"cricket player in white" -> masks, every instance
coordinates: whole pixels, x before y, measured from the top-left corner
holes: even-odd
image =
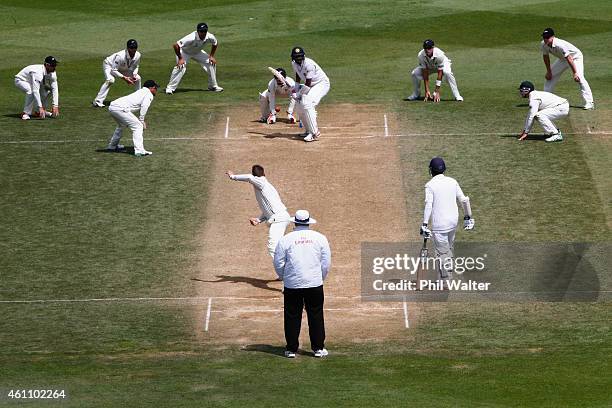
[[[523,81],[519,87],[519,92],[523,98],[529,98],[529,112],[527,116],[523,130],[519,137],[519,140],[525,140],[530,132],[534,119],[540,123],[545,132],[549,137],[545,139],[548,142],[560,142],[564,139],[560,130],[556,127],[552,121],[560,118],[565,117],[569,114],[569,102],[565,99],[551,93],[542,91],[535,91],[532,83],[528,81]]]
[[[324,96],[330,91],[330,82],[328,77],[318,64],[314,60],[305,57],[305,53],[302,47],[294,47],[291,54],[293,71],[296,73],[295,80],[296,83],[292,93],[292,98],[297,99],[297,105],[298,113],[306,131],[303,135],[305,142],[310,142],[318,140],[320,133],[318,128],[316,107]],[[304,85],[299,84],[304,80]]]
[[[230,171],[225,172],[231,180],[247,182],[253,185],[257,202],[262,212],[261,216],[248,219],[251,225],[255,226],[263,222],[270,223],[268,239],[268,252],[273,259],[278,241],[282,238],[288,225],[290,220],[290,216],[277,191],[271,183],[269,183],[265,176],[264,167],[255,164],[252,168],[252,174],[246,174],[236,175]]]
[[[33,112],[34,103],[36,105],[37,111],[34,116],[38,116],[41,120],[47,117],[55,117],[59,116],[59,93],[56,69],[58,62],[54,56],[47,56],[43,64],[30,65],[22,69],[15,77],[15,86],[26,94],[24,106],[21,116],[21,120],[29,120]],[[49,96],[52,96],[52,111],[47,113],[45,106]]]
[[[145,117],[156,93],[159,86],[152,80],[146,80],[143,88],[128,95],[113,101],[109,107],[110,114],[117,123],[115,131],[108,144],[107,150],[112,151],[123,150],[124,146],[119,144],[124,127],[129,127],[132,132],[135,156],[146,156],[153,153],[144,149],[143,140],[143,132],[146,127]],[[140,112],[138,118],[133,112]]]
[[[456,180],[443,174],[446,169],[444,161],[441,157],[435,157],[430,162],[429,167],[432,178],[425,186],[425,205],[423,223],[420,229],[420,234],[426,238],[433,237],[436,258],[440,259],[438,271],[441,280],[452,279],[452,263],[455,232],[458,221],[458,212],[457,201],[461,202],[464,213],[464,230],[473,230],[475,222],[472,216],[469,197],[465,196]],[[428,228],[430,217],[432,221],[431,228]]]
[[[423,48],[417,56],[419,64],[411,73],[414,89],[412,95],[408,96],[405,100],[416,100],[420,98],[420,83],[424,80],[425,94],[424,101],[432,100],[435,102],[440,102],[440,90],[443,78],[447,81],[451,89],[451,91],[456,101],[463,101],[463,97],[460,95],[454,75],[451,68],[451,61],[442,50],[434,46],[434,41],[430,39],[424,41]],[[437,73],[437,77],[434,92],[432,97],[429,85],[429,76],[434,73]]]
[[[176,55],[176,65],[173,69],[169,82],[166,88],[166,94],[171,94],[175,91],[186,71],[187,63],[192,59],[199,63],[203,69],[208,75],[208,90],[215,92],[222,92],[223,88],[219,87],[216,78],[216,60],[214,56],[218,46],[217,38],[213,34],[208,32],[208,27],[206,23],[199,23],[195,31],[187,35],[172,45]],[[202,48],[208,43],[212,44],[210,54],[206,53]]]
[[[585,110],[589,110],[594,109],[594,103],[591,89],[584,75],[584,68],[583,55],[579,49],[572,44],[564,40],[555,37],[554,29],[550,28],[546,28],[543,32],[542,36],[541,49],[545,66],[547,71],[545,77],[544,91],[549,92],[553,92],[556,84],[560,78],[562,73],[570,67],[574,81],[578,83],[580,88]],[[555,55],[558,59],[551,66],[549,54]]]
[[[104,60],[102,65],[105,81],[102,85],[95,99],[92,104],[95,107],[104,107],[104,102],[109,92],[110,88],[114,83],[116,78],[122,79],[129,85],[134,85],[136,91],[141,89],[141,78],[138,74],[139,64],[142,55],[137,51],[138,45],[136,40],[131,39],[127,41],[126,49],[117,52],[109,56]]]
[[[265,123],[272,124],[276,122],[276,97],[280,96],[289,97],[289,104],[287,111],[289,123],[296,123],[293,113],[295,106],[295,99],[290,98],[290,94],[295,86],[295,83],[293,79],[287,77],[286,72],[283,68],[277,68],[276,70],[284,77],[287,85],[285,87],[278,79],[274,78],[268,83],[268,88],[259,94],[259,98],[261,111],[261,117],[260,122]]]

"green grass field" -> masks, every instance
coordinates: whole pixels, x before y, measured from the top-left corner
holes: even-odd
[[[612,81],[608,46],[612,41],[612,3],[604,0],[547,2],[532,0],[480,1],[455,0],[367,2],[362,0],[282,2],[283,11],[275,11],[276,2],[234,0],[184,1],[179,5],[156,0],[131,2],[29,1],[0,0],[0,98],[0,213],[3,219],[0,231],[0,406],[21,406],[5,397],[9,389],[64,388],[70,397],[57,405],[69,407],[204,406],[394,406],[611,407],[612,303],[429,304],[430,321],[407,332],[404,339],[355,345],[328,341],[333,356],[324,361],[303,357],[291,362],[278,356],[282,343],[257,351],[208,344],[195,336],[190,318],[194,305],[167,302],[7,303],[20,300],[161,297],[188,297],[197,295],[185,282],[197,274],[198,253],[207,249],[196,239],[208,220],[204,218],[215,156],[210,144],[195,140],[161,140],[213,135],[228,108],[252,103],[252,117],[258,115],[257,95],[269,79],[265,66],[290,66],[290,49],[299,43],[329,74],[333,89],[318,109],[338,103],[379,104],[400,118],[400,153],[406,197],[397,197],[413,209],[409,223],[417,229],[428,162],[434,154],[445,157],[451,174],[472,198],[478,235],[459,232],[458,239],[486,242],[583,242],[610,243],[612,219]],[[103,80],[101,60],[124,46],[127,38],[137,38],[143,55],[140,74],[165,86],[174,62],[171,45],[203,20],[219,40],[218,75],[223,94],[193,91],[167,96],[159,92],[148,115],[145,146],[156,154],[147,158],[101,152],[115,127],[107,112],[89,106]],[[535,139],[521,144],[511,137],[520,133],[527,109],[517,91],[518,83],[529,78],[541,89],[545,72],[538,46],[541,30],[549,25],[585,54],[585,71],[595,96],[597,111],[574,110],[559,125],[568,136],[562,144],[549,145]],[[416,66],[416,56],[425,38],[433,38],[450,58],[465,103],[444,102],[438,105],[401,100],[411,93],[410,71]],[[23,122],[18,117],[24,97],[13,85],[13,76],[24,66],[40,62],[50,53],[59,59],[60,119]],[[205,75],[192,62],[180,88],[198,90],[206,87]],[[555,91],[579,106],[579,91],[567,73]],[[117,82],[108,99],[124,95],[129,88]],[[23,406],[54,406],[53,401],[21,401]],[[451,96],[445,83],[442,98]]]

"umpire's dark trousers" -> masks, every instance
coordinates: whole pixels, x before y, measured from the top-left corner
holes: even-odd
[[[324,294],[323,285],[317,287],[296,289],[284,288],[284,327],[286,342],[288,351],[297,352],[299,345],[299,337],[303,310],[305,305],[308,321],[310,341],[312,350],[316,351],[324,348],[325,335],[324,318]]]

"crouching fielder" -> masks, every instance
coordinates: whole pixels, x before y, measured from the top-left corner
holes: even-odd
[[[433,236],[435,257],[439,259],[438,270],[440,279],[445,280],[452,279],[452,263],[455,232],[458,221],[458,213],[457,200],[462,204],[464,215],[464,230],[472,230],[476,224],[472,217],[469,197],[465,196],[456,180],[443,174],[446,169],[444,160],[438,156],[430,161],[429,168],[432,178],[425,186],[425,205],[423,222],[419,233],[427,239]],[[432,219],[431,229],[428,227],[430,218]]]
[[[146,127],[145,117],[159,86],[152,80],[147,80],[144,84],[144,88],[111,102],[109,109],[111,115],[117,124],[115,131],[108,144],[107,150],[112,151],[122,150],[124,146],[119,144],[124,127],[129,127],[132,132],[135,156],[143,156],[150,155],[153,153],[144,149],[143,140],[143,132]],[[139,112],[139,117],[135,117],[134,112]]]
[[[259,98],[261,111],[260,123],[265,123],[272,124],[276,122],[276,97],[279,96],[289,97],[291,92],[295,85],[294,79],[287,78],[286,71],[282,68],[275,68],[282,76],[284,78],[285,84],[281,83],[280,79],[274,78],[268,83],[268,88],[259,94]],[[295,104],[295,99],[289,98],[289,105],[287,111],[289,122],[293,124],[296,121],[293,115]]]
[[[111,86],[115,83],[115,78],[119,78],[123,80],[129,85],[134,85],[136,91],[141,89],[141,78],[138,73],[141,54],[137,51],[138,45],[136,40],[131,39],[127,41],[126,49],[117,52],[107,57],[103,62],[103,70],[105,81],[102,85],[95,99],[92,104],[95,107],[103,107]]]
[[[24,106],[21,116],[21,120],[30,120],[30,115],[37,116],[41,119],[52,116],[59,117],[59,94],[56,67],[58,62],[54,56],[47,56],[42,64],[30,65],[22,69],[15,77],[15,86],[26,94]],[[49,96],[52,96],[52,112],[47,112],[44,105],[47,104]],[[37,110],[33,115],[34,104]]]
[[[529,98],[529,112],[526,119],[523,131],[519,137],[519,140],[525,140],[530,132],[534,119],[538,121],[546,133],[549,137],[544,140],[547,142],[560,142],[564,139],[560,130],[556,127],[552,121],[569,115],[569,102],[565,99],[551,93],[543,91],[535,91],[533,83],[524,80],[519,87],[520,94],[524,98]]]
[[[330,91],[330,82],[328,77],[318,64],[314,60],[305,57],[305,53],[302,47],[294,47],[291,54],[293,71],[296,73],[296,85],[291,96],[297,100],[297,105],[298,113],[306,131],[303,135],[305,142],[311,142],[319,139],[320,133],[318,128],[316,107],[324,96]],[[304,86],[300,85],[300,81],[304,81]]]
[[[255,164],[252,168],[252,174],[248,174],[236,175],[230,171],[225,172],[231,180],[248,182],[253,185],[257,202],[262,212],[260,216],[256,218],[250,218],[249,221],[253,227],[263,222],[270,223],[267,249],[271,257],[274,258],[275,250],[279,240],[284,236],[286,228],[290,220],[290,216],[277,191],[271,183],[269,183],[265,176],[264,167]]]

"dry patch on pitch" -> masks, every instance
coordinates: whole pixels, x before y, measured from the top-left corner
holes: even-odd
[[[329,342],[350,341],[356,342],[405,337],[406,333],[403,303],[382,303],[360,302],[360,244],[365,241],[404,241],[408,238],[405,202],[397,138],[385,137],[385,112],[378,106],[344,104],[321,107],[319,118],[322,135],[320,141],[307,144],[296,136],[304,130],[284,122],[268,125],[255,122],[259,113],[252,108],[237,108],[227,113],[229,120],[228,139],[224,138],[224,129],[218,128],[214,145],[215,157],[214,174],[206,215],[207,223],[202,235],[205,251],[201,254],[200,273],[192,278],[199,296],[213,298],[210,310],[204,304],[195,317],[198,332],[202,339],[218,342],[233,342],[245,345],[272,342],[276,344],[284,344],[282,321],[282,283],[276,281],[272,263],[266,249],[267,225],[251,227],[247,219],[260,214],[251,185],[229,180],[223,172],[248,173],[255,162],[264,166],[269,180],[277,189],[292,214],[298,209],[308,209],[319,224],[314,227],[328,237],[333,251],[332,270],[326,282],[326,326]],[[397,131],[396,119],[386,112],[389,132]],[[409,307],[410,325],[418,314]],[[308,337],[304,331],[302,341]]]

